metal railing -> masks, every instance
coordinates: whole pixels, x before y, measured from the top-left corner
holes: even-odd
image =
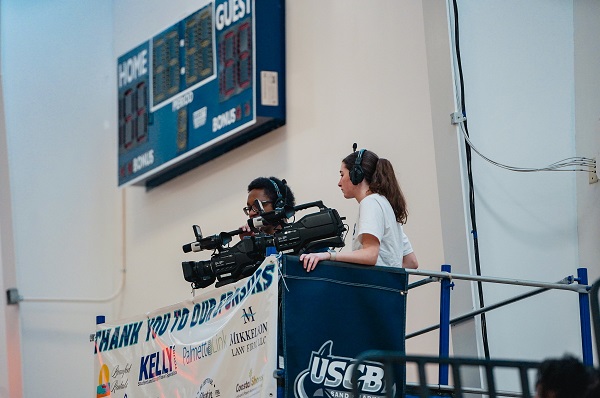
[[[436,281],[440,281],[440,323],[406,335],[406,340],[433,330],[440,329],[439,338],[439,359],[449,358],[450,326],[469,320],[476,316],[541,293],[552,289],[573,291],[577,293],[579,299],[580,327],[582,343],[582,350],[583,364],[593,366],[593,352],[591,332],[589,291],[591,287],[586,285],[588,281],[586,268],[577,268],[577,277],[568,276],[556,283],[551,283],[535,281],[459,274],[451,274],[451,266],[446,264],[441,266],[441,272],[429,271],[405,270],[410,275],[417,275],[429,277],[425,279],[408,285],[408,290]],[[450,313],[451,291],[454,286],[451,280],[461,280],[486,282],[534,287],[538,287],[539,289],[509,299],[502,302],[481,308],[450,320]],[[448,366],[442,363],[439,368],[439,384],[445,386],[448,382]]]
[[[409,395],[414,395],[424,398],[430,398],[434,393],[461,398],[465,394],[480,394],[493,398],[502,396],[531,398],[535,394],[530,391],[530,372],[538,370],[540,362],[526,361],[492,360],[454,357],[450,358],[444,358],[425,356],[408,356],[404,354],[384,351],[367,351],[356,358],[356,364],[352,375],[353,397],[360,397],[364,395],[361,388],[360,374],[359,370],[362,364],[375,361],[383,364],[386,389],[385,397],[404,396],[403,392]],[[495,369],[512,369],[518,372],[520,384],[520,391],[512,392],[498,390],[496,386]],[[428,365],[448,366],[452,369],[453,385],[443,384],[436,385],[427,383],[426,369]],[[462,375],[465,368],[476,368],[482,370],[485,375],[485,384],[488,388],[482,389],[463,386],[463,379]],[[406,391],[399,391],[402,386],[398,385],[405,379],[399,376],[397,383],[398,367],[402,373],[406,366],[412,364],[417,367],[419,383],[415,385],[407,384]]]
[[[428,271],[406,270],[408,274],[426,277],[408,285],[408,290],[434,282],[440,282],[440,323],[406,335],[406,340],[439,328],[439,357],[412,356],[401,353],[378,351],[367,351],[356,358],[356,370],[362,362],[377,361],[384,365],[386,386],[396,385],[395,389],[389,388],[385,397],[392,397],[394,393],[398,393],[398,388],[406,388],[410,395],[417,395],[421,397],[430,397],[434,392],[461,398],[464,394],[478,394],[490,397],[504,396],[529,398],[534,395],[530,390],[530,372],[539,368],[541,362],[517,360],[501,360],[455,357],[449,357],[450,326],[470,320],[474,317],[550,290],[568,290],[578,294],[582,353],[583,363],[593,367],[592,326],[589,317],[593,317],[595,340],[598,355],[600,359],[600,279],[591,286],[588,286],[587,268],[577,268],[577,276],[568,276],[556,283],[458,274],[451,273],[451,265],[442,265],[441,272]],[[477,281],[533,287],[537,289],[450,319],[451,290],[454,286],[453,280]],[[494,373],[495,369],[512,369],[519,374],[520,391],[498,391]],[[464,387],[462,371],[466,368],[477,368],[484,377],[485,388]],[[405,380],[406,366],[412,364],[418,371],[418,384],[405,383],[400,386],[395,380],[399,369],[402,375],[398,380]],[[438,384],[428,384],[426,376],[427,366],[438,366]],[[365,393],[359,393],[361,381],[353,377],[353,393],[355,397],[361,397]],[[449,385],[450,370],[452,375],[453,385]]]
[[[600,279],[597,279],[591,286],[589,294],[589,300],[591,305],[591,309],[595,339],[597,356],[600,360],[600,306],[599,301]]]

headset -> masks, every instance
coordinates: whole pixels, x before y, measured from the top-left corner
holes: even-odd
[[[359,184],[363,181],[364,177],[364,173],[363,169],[361,165],[363,155],[366,149],[360,149],[360,150],[354,164],[349,173],[351,182],[355,185]]]
[[[277,198],[274,204],[274,208],[276,209],[280,209],[284,208],[285,202],[285,201],[280,192],[279,188],[277,184],[274,180],[270,179],[269,180],[273,185],[275,189],[276,195],[277,193]]]

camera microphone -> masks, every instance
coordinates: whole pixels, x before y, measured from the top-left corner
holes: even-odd
[[[242,228],[234,231],[222,232],[219,234],[209,236],[204,238],[200,235],[197,235],[198,240],[181,246],[184,253],[188,253],[192,251],[197,252],[204,250],[213,250],[218,249],[225,245],[229,244],[231,242],[232,236],[237,235],[243,232]]]
[[[197,242],[193,242],[183,245],[182,248],[184,253],[195,252],[201,251],[202,249],[200,245],[200,242],[196,241]]]
[[[253,232],[260,232],[262,227],[269,225],[263,217],[260,216],[248,219],[247,223],[250,228]]]
[[[286,205],[284,207],[280,208],[267,212],[261,212],[259,216],[249,219],[247,223],[250,227],[252,231],[256,232],[260,232],[260,228],[270,225],[274,226],[279,225],[286,222],[286,220],[294,216],[296,208],[292,206]]]

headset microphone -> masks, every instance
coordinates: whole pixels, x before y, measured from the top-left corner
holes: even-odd
[[[358,185],[364,178],[364,171],[361,164],[362,162],[363,155],[366,149],[361,149],[358,153],[356,160],[349,173],[350,179],[353,185]],[[357,147],[356,143],[354,143],[353,148],[355,153]]]
[[[277,198],[274,204],[274,208],[277,209],[281,209],[285,206],[285,201],[280,192],[279,188],[277,184],[274,180],[270,179],[268,180],[273,184],[277,197]]]

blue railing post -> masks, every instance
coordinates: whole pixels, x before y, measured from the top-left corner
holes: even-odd
[[[589,295],[586,293],[579,293],[579,306],[581,329],[583,360],[584,364],[591,366],[593,365],[593,352],[591,332],[590,312]],[[588,283],[587,268],[577,268],[577,274],[578,278],[576,279],[579,284],[587,286]]]
[[[439,344],[439,358],[449,358],[450,324],[450,292],[453,285],[450,278],[443,278],[441,281],[440,304],[440,321]],[[447,364],[439,364],[439,385],[448,385],[449,373]],[[451,272],[451,266],[445,263],[441,268],[442,272]]]

